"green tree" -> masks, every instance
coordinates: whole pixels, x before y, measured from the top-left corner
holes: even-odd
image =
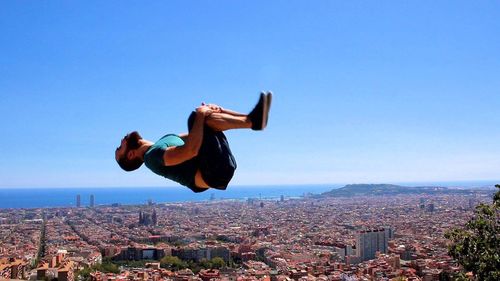
[[[199,263],[194,261],[195,260],[191,260],[187,262],[188,266],[186,266],[194,272],[192,273],[198,274],[202,268]]]
[[[467,223],[464,229],[460,228],[453,229],[445,234],[445,237],[451,240],[451,244],[448,249],[449,255],[456,259],[465,271],[473,273],[476,280],[493,281],[500,280],[500,185],[496,185],[497,190],[493,198],[493,204],[481,204],[476,207],[475,214]],[[463,279],[465,275],[461,274],[457,279]]]
[[[90,280],[91,277],[90,274],[92,271],[93,270],[89,267],[86,267],[76,272],[75,275],[77,278],[74,278],[78,280],[79,279],[78,276],[79,277],[83,280]]]
[[[108,259],[104,258],[101,264],[97,264],[90,267],[85,267],[75,273],[77,279],[81,278],[83,280],[91,280],[91,275],[89,275],[93,272],[99,271],[105,273],[113,273],[117,274],[121,272],[118,265],[114,263],[111,259]]]
[[[205,269],[212,268],[212,264],[211,261],[208,260],[204,258],[202,259],[201,259],[199,263],[197,264],[201,267]]]
[[[219,257],[214,257],[216,258],[211,259],[211,264],[212,268],[217,269],[223,268],[226,265],[224,260],[223,259]]]
[[[187,263],[181,260],[177,257],[173,256],[166,256],[160,260],[160,265],[163,269],[164,268],[172,270],[176,270],[183,269],[188,267]]]
[[[120,271],[119,267],[115,264],[111,262],[104,262],[103,260],[103,263],[96,265],[93,267],[93,271],[99,271],[105,273],[113,273],[117,274],[121,272]]]

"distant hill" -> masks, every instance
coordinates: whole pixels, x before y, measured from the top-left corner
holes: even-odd
[[[335,189],[321,194],[322,197],[340,197],[363,196],[376,196],[387,195],[410,194],[440,194],[451,193],[470,194],[472,190],[452,189],[445,187],[432,187],[428,186],[416,187],[403,186],[388,184],[350,184],[341,188]]]

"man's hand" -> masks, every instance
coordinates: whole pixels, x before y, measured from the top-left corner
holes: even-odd
[[[222,107],[218,105],[214,104],[206,104],[203,102],[202,101],[201,106],[208,106],[213,112],[217,113],[221,113],[222,111]]]
[[[184,162],[197,156],[202,143],[204,130],[205,118],[213,112],[211,108],[205,105],[203,105],[196,108],[196,117],[194,121],[193,125],[188,135],[184,136],[184,145],[178,146],[174,146],[168,147],[165,151],[163,155],[163,162],[165,166],[177,165]]]
[[[207,116],[208,116],[213,113],[213,111],[209,106],[205,105],[202,105],[196,108],[196,112],[199,114],[201,114],[206,117]]]

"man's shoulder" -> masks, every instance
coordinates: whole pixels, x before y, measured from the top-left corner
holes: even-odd
[[[184,145],[184,141],[178,135],[174,134],[167,134],[162,137],[151,146],[146,152],[144,156],[144,162],[149,168],[153,168],[150,166],[163,166],[163,156],[165,152],[168,147],[179,146]]]
[[[154,146],[156,145],[166,147],[173,146],[177,146],[182,145],[185,143],[184,142],[180,136],[176,134],[167,134],[162,137],[156,142],[155,142]]]

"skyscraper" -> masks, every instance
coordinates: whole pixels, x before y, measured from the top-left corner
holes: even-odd
[[[94,197],[94,196],[92,193],[90,196],[90,207],[93,208],[95,204]]]
[[[433,213],[435,209],[435,207],[433,203],[431,203],[427,205],[427,212]]]
[[[469,208],[470,210],[474,209],[475,205],[475,200],[473,198],[469,198],[468,202],[469,204]]]
[[[157,224],[157,214],[155,209],[154,208],[152,212],[153,213],[140,211],[139,214],[139,225],[152,226],[158,225]]]
[[[76,197],[76,206],[77,208],[81,207],[81,198],[79,193]]]
[[[385,232],[386,237],[388,237],[388,241],[392,240],[393,238],[394,240],[394,229],[392,227],[388,226],[385,226],[383,227]]]
[[[383,253],[387,253],[389,237],[391,231],[383,228],[378,229],[361,231],[357,233],[356,241],[357,255],[364,261],[374,259],[376,251]]]
[[[155,226],[158,224],[157,219],[157,214],[155,209],[153,209],[152,218],[152,225]]]

